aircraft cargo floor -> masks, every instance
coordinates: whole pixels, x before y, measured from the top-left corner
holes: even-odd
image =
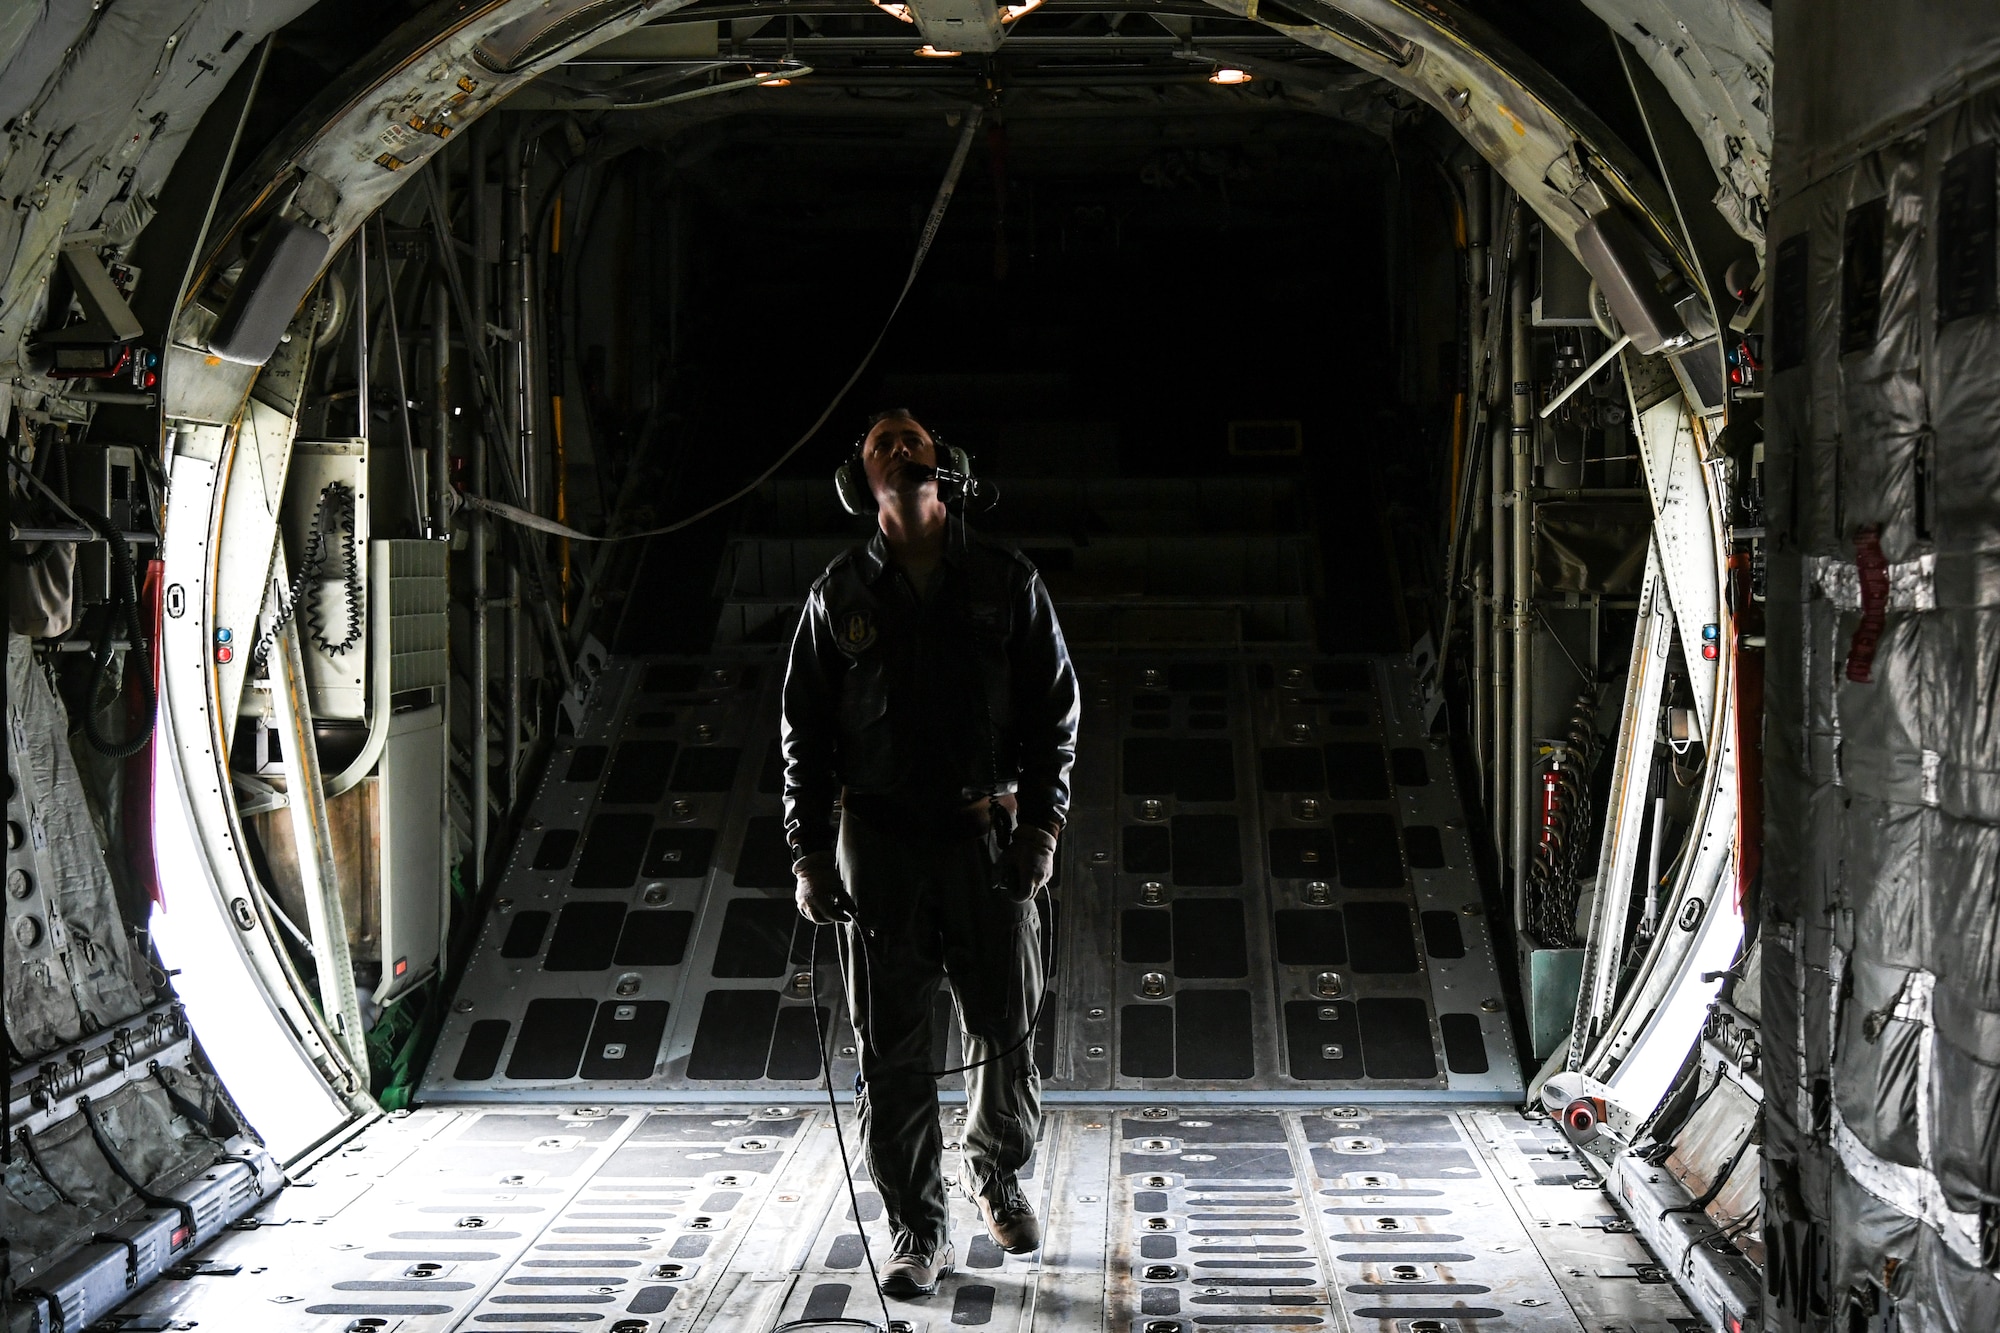
[[[1048,1112],[1028,1186],[1046,1223],[1041,1252],[1003,1256],[955,1198],[958,1269],[931,1298],[891,1306],[912,1333],[949,1327],[1159,1333],[1268,1329],[1425,1333],[1683,1333],[1700,1325],[1552,1124],[1519,1114],[1523,1075],[1450,748],[1426,727],[1417,665],[1404,657],[1321,653],[1312,645],[1308,538],[1255,536],[1288,530],[1285,488],[1262,482],[1055,491],[1025,512],[1055,514],[1068,494],[1090,543],[1035,536],[1075,649],[1085,711],[1058,882],[1045,902],[1055,984],[1034,1044]],[[856,1052],[833,968],[792,906],[776,744],[785,636],[810,577],[847,538],[803,490],[771,530],[740,533],[724,568],[723,634],[706,655],[589,655],[543,779],[523,794],[524,831],[502,870],[412,1112],[374,1121],[210,1248],[184,1281],[158,1283],[122,1312],[126,1327],[416,1333],[449,1330],[762,1333],[787,1321],[880,1320],[821,1087],[821,1041],[836,1089],[852,1086]],[[938,1065],[960,1059],[948,997],[937,999]],[[1156,509],[1196,537],[1118,536]],[[861,1219],[883,1261],[889,1235],[864,1178]]]
[[[1153,1105],[1053,1107],[1026,1184],[1047,1224],[1042,1251],[1005,1256],[984,1235],[969,1204],[952,1195],[958,1269],[931,1298],[890,1304],[913,1333],[952,1328],[1187,1333],[1208,1329],[1348,1329],[1384,1333],[1690,1333],[1701,1326],[1552,1126],[1508,1108],[1260,1107],[1186,1102]],[[878,1319],[827,1109],[807,1100],[789,1105],[433,1107],[376,1121],[205,1251],[198,1270],[156,1285],[120,1312],[120,1328],[352,1330],[356,1333],[585,1329],[606,1333],[761,1333],[787,1320]],[[878,1263],[888,1236],[865,1178],[856,1186]],[[954,1111],[945,1109],[947,1179],[955,1162]],[[853,1149],[851,1106],[840,1117]]]
[[[1448,747],[1422,728],[1412,666],[1401,658],[1181,651],[1078,656],[1085,714],[1050,921],[1054,985],[1035,1046],[1050,1100],[1101,1103],[1220,1092],[1254,1103],[1498,1102],[1521,1096],[1523,1083]],[[813,1009],[825,1020],[835,1086],[850,1085],[857,1065],[827,938],[816,943],[792,904],[791,854],[783,841],[777,739],[784,660],[770,649],[740,647],[700,659],[609,659],[596,672],[571,736],[559,739],[422,1083],[424,1102],[601,1102],[638,1105],[809,1096],[821,1079]],[[938,1068],[959,1062],[948,996],[940,990],[936,1012]]]

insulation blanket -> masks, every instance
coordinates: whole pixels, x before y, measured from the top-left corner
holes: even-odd
[[[51,684],[35,660],[29,639],[8,635],[7,700],[9,734],[10,822],[20,825],[21,846],[10,848],[5,941],[5,1014],[9,1039],[24,1056],[38,1055],[134,1016],[146,1003],[135,983],[113,881],[69,744],[67,715]]]
[[[2000,1326],[2000,1027],[2000,300],[1994,292],[1994,142],[2000,138],[2000,96],[1991,93],[1962,103],[1785,193],[1770,228],[1766,485],[1770,520],[1763,1007],[1773,1327],[1799,1330],[1892,1304],[1902,1330],[1987,1330]]]
[[[306,0],[44,0],[14,8],[0,20],[0,195],[16,205],[0,211],[0,287],[10,299],[0,306],[0,364],[23,359],[25,336],[42,318],[49,275],[63,236],[101,228],[104,242],[122,252],[153,217],[168,175],[204,112],[264,36],[309,7]],[[180,274],[142,275],[142,280],[179,282]],[[158,347],[165,330],[147,329],[143,337]],[[6,423],[10,398],[0,395],[0,428]]]

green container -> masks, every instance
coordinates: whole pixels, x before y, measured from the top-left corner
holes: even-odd
[[[1573,1025],[1584,957],[1583,949],[1532,949],[1527,954],[1527,1011],[1534,1057],[1538,1061],[1545,1059],[1568,1035]]]

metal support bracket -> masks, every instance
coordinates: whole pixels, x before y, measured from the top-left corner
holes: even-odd
[[[287,803],[314,952],[322,1009],[351,1066],[359,1072],[368,1069],[363,1028],[355,985],[317,751],[295,617],[281,631],[272,658],[272,695],[287,782]],[[273,597],[281,597],[290,580],[282,544],[274,555]]]
[[[129,342],[140,337],[144,330],[95,252],[96,234],[68,239],[60,251],[60,259],[72,281],[86,317],[83,323],[46,333],[41,340],[53,344],[84,342]]]
[[[960,52],[992,52],[998,50],[1004,35],[998,7],[994,0],[910,0],[908,7],[927,43],[936,49]]]

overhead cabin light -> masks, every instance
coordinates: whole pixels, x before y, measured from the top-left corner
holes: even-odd
[[[1008,4],[1001,6],[1002,11],[1001,20],[1003,24],[1012,22],[1039,8],[1045,0],[1026,0],[1026,3]]]
[[[914,23],[915,21],[909,10],[909,5],[902,3],[896,3],[891,0],[873,0],[874,5],[883,12],[905,23]]]
[[[1212,84],[1230,86],[1245,84],[1252,81],[1253,76],[1247,71],[1230,67],[1218,67],[1209,77],[1208,81]]]
[[[914,54],[920,57],[933,58],[955,58],[963,55],[963,51],[951,50],[940,50],[931,45],[927,44],[915,50]]]
[[[770,88],[792,86],[793,80],[785,77],[779,77],[761,80],[760,86]]]

